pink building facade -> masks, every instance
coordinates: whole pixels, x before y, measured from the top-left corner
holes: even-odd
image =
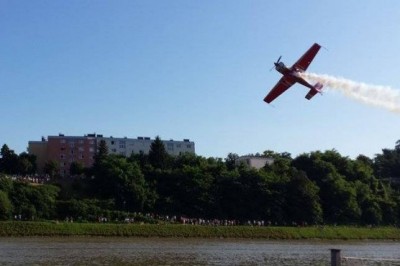
[[[59,166],[61,176],[68,176],[70,167],[73,162],[77,162],[85,167],[89,167],[92,166],[96,152],[96,138],[94,135],[76,136],[65,136],[61,134],[58,136],[48,136],[47,153],[47,158],[57,162]]]
[[[70,176],[70,167],[73,162],[76,162],[85,167],[90,167],[94,162],[94,157],[96,153],[97,142],[96,141],[96,135],[90,134],[83,136],[64,136],[62,133],[57,136],[48,136],[46,141],[43,137],[41,141],[30,141],[28,145],[28,152],[35,155],[37,157],[38,167],[38,171],[41,175],[44,171],[44,165],[46,162],[53,161],[57,163],[59,170],[59,176]]]

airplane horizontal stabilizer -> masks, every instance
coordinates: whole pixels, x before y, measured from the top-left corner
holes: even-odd
[[[319,82],[314,85],[314,88],[310,89],[310,90],[306,96],[304,97],[309,100],[318,93],[322,93],[321,92],[323,85]]]

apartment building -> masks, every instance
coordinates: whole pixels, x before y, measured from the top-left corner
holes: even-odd
[[[43,173],[44,166],[46,162],[51,160],[57,162],[58,164],[61,176],[65,176],[69,175],[69,170],[72,163],[77,162],[86,167],[90,167],[94,161],[94,156],[97,150],[96,136],[93,134],[82,136],[67,136],[60,134],[57,136],[48,136],[47,141],[43,136],[41,141],[29,141],[28,146],[28,154],[34,154],[37,158],[38,173]]]
[[[28,146],[28,153],[30,154],[34,154],[36,157],[36,163],[39,173],[42,173],[42,170],[47,160],[47,141],[43,136],[41,140],[42,141],[29,141]]]
[[[54,161],[58,164],[61,176],[68,176],[70,167],[73,162],[77,162],[85,167],[89,167],[93,165],[98,146],[101,140],[104,140],[108,148],[109,154],[119,154],[127,157],[133,154],[137,154],[141,153],[148,154],[150,150],[151,144],[154,140],[149,137],[128,138],[126,137],[121,138],[107,137],[97,134],[89,134],[82,136],[66,136],[62,133],[57,136],[48,136],[47,141],[43,136],[41,141],[29,141],[28,146],[28,150],[29,154],[34,154],[37,158],[38,173],[43,173],[44,166],[47,161]],[[185,153],[195,153],[195,143],[187,139],[182,140],[184,141],[162,140],[165,146],[166,151],[171,155],[176,156]]]
[[[125,138],[103,137],[102,135],[98,135],[97,139],[98,143],[102,140],[104,140],[108,148],[109,154],[117,154],[122,155],[127,157],[133,154],[137,154],[141,153],[148,154],[150,150],[151,145],[154,140],[149,137],[128,138],[124,137]],[[170,139],[172,140],[162,140],[163,143],[168,154],[175,156],[185,153],[195,153],[195,143],[186,138],[182,141],[177,141]]]

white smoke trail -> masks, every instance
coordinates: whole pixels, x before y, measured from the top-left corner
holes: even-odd
[[[326,87],[337,90],[347,96],[366,104],[384,108],[388,110],[393,112],[400,113],[400,91],[387,86],[380,86],[367,84],[353,81],[342,78],[335,77],[327,75],[311,73],[301,73],[301,76],[306,79],[322,83]]]

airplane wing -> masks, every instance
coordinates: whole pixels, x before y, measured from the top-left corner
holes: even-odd
[[[315,43],[314,43],[304,55],[291,67],[292,71],[294,69],[296,69],[304,71],[306,70],[318,52],[321,46],[319,44]]]
[[[295,83],[295,80],[292,78],[287,76],[283,76],[279,81],[268,94],[264,99],[265,102],[270,103],[276,98],[289,88]]]

